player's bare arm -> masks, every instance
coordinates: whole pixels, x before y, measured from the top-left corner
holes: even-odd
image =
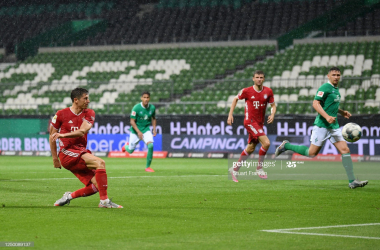
[[[152,117],[152,121],[153,131],[153,136],[156,136],[157,134],[156,127],[157,121],[155,117]]]
[[[268,117],[268,119],[267,123],[269,124],[273,123],[275,114],[276,112],[276,105],[277,104],[273,103],[269,105],[271,105],[271,113]]]
[[[331,124],[335,122],[336,118],[329,115],[324,111],[320,103],[320,101],[316,100],[314,100],[312,105],[315,110],[323,117],[325,118],[327,122]]]
[[[338,112],[340,114],[345,118],[349,119],[351,117],[351,113],[345,110],[339,109]]]
[[[52,137],[55,141],[56,140],[59,138],[72,138],[81,137],[88,133],[88,131],[92,128],[92,124],[86,120],[83,120],[83,121],[80,128],[77,130],[73,131],[69,133],[62,134],[58,133],[53,134]]]
[[[227,123],[228,125],[232,125],[233,121],[233,112],[237,104],[238,100],[239,100],[237,96],[233,99],[233,100],[231,105],[228,118]]]
[[[136,121],[135,119],[131,118],[130,121],[131,126],[132,126],[137,133],[138,136],[140,140],[143,140],[143,133],[139,130],[137,126]]]
[[[57,153],[57,148],[56,141],[52,136],[53,134],[57,134],[58,132],[59,131],[52,126],[50,126],[50,132],[49,141],[51,152],[52,155],[54,168],[61,168],[61,164],[58,158]]]

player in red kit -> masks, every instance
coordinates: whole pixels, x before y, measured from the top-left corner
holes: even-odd
[[[263,86],[265,76],[263,71],[258,70],[254,72],[253,79],[254,84],[253,86],[242,89],[232,102],[228,117],[227,124],[232,125],[233,121],[233,112],[238,101],[244,99],[245,101],[244,126],[248,133],[248,144],[244,151],[240,155],[239,162],[245,161],[251,153],[253,153],[257,144],[261,142],[261,147],[259,151],[259,156],[257,170],[259,177],[263,179],[267,179],[267,174],[262,170],[264,160],[266,153],[270,146],[270,142],[263,129],[266,108],[268,103],[271,105],[271,113],[268,118],[267,123],[269,124],[273,122],[276,111],[276,107],[272,89]],[[235,167],[230,169],[230,173],[234,182],[238,182],[236,175],[240,167]]]
[[[99,207],[106,208],[122,208],[122,206],[116,204],[109,200],[107,194],[107,177],[104,160],[91,154],[91,151],[86,149],[87,143],[87,134],[93,125],[95,120],[95,112],[87,108],[90,101],[88,91],[82,88],[76,88],[71,92],[72,106],[58,111],[51,121],[50,132],[50,144],[53,161],[55,168],[61,168],[61,164],[65,168],[73,173],[86,187],[73,192],[66,192],[61,199],[57,200],[54,204],[56,206],[62,206],[69,203],[72,199],[89,196],[99,192],[100,196],[100,200]],[[58,156],[56,142],[58,138],[60,150]]]

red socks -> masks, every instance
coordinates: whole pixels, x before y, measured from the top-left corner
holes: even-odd
[[[263,163],[265,156],[267,152],[267,150],[265,150],[262,146],[259,151],[259,156],[257,169],[262,169],[263,167]]]
[[[246,151],[245,149],[244,149],[241,154],[240,158],[239,158],[238,162],[242,162],[246,160],[249,156],[249,155]],[[239,171],[240,167],[241,166],[236,166],[235,168],[234,166],[234,171]]]
[[[107,177],[106,170],[104,169],[97,169],[95,172],[95,178],[98,186],[100,198],[100,200],[104,200],[108,199],[107,192]]]
[[[81,189],[77,190],[72,193],[71,192],[71,197],[74,199],[79,197],[83,197],[90,196],[98,192],[98,190],[95,186],[94,184],[90,184],[85,187]]]

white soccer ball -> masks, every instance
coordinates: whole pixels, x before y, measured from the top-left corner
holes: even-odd
[[[355,142],[359,140],[361,138],[362,134],[362,130],[360,126],[358,124],[354,123],[349,123],[345,125],[342,130],[342,134],[345,140],[349,142]]]

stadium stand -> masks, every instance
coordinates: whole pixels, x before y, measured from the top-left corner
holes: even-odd
[[[42,32],[57,28],[62,23],[74,20],[97,19],[107,20],[108,26],[105,31],[101,31],[90,39],[86,37],[72,42],[75,46],[88,45],[154,43],[186,42],[195,41],[216,41],[262,39],[276,38],[328,11],[340,5],[340,1],[326,1],[322,0],[277,2],[245,0],[203,1],[179,1],[169,0],[161,1],[157,4],[143,9],[139,6],[138,1],[109,1],[93,1],[85,2],[81,1],[62,4],[57,1],[42,5],[34,4],[23,6],[1,6],[0,15],[3,19],[5,24],[0,27],[0,46],[15,45]]]
[[[143,89],[148,89],[154,92],[152,102],[170,101],[191,91],[195,88],[202,88],[204,82],[192,82],[196,80],[222,78],[229,72],[234,72],[237,68],[241,68],[258,60],[262,60],[268,54],[273,54],[275,46],[233,46],[231,47],[213,47],[166,49],[153,49],[109,51],[46,53],[40,53],[0,73],[0,81],[4,84],[0,87],[3,94],[2,100],[5,110],[12,109],[19,110],[16,105],[28,103],[39,110],[51,103],[53,109],[61,108],[72,102],[67,96],[67,91],[78,86],[85,86],[93,93],[91,98],[95,106],[100,113],[126,113],[130,110],[119,109],[120,105],[107,105],[107,110],[103,110],[105,104],[129,101],[125,107],[131,108],[130,102],[133,103],[139,101],[139,95]]]
[[[265,85],[273,89],[279,104],[278,113],[293,113],[300,114],[314,112],[305,105],[299,105],[295,103],[311,103],[317,88],[327,80],[325,76],[329,66],[336,65],[342,69],[343,77],[340,87],[344,104],[356,113],[379,113],[379,108],[374,101],[378,101],[380,81],[378,77],[380,73],[380,42],[355,42],[353,43],[342,43],[298,44],[282,53],[271,56],[275,48],[270,46],[197,47],[193,48],[125,50],[81,52],[41,53],[0,73],[1,82],[10,84],[1,86],[3,107],[7,114],[35,113],[29,108],[25,110],[18,108],[19,104],[29,104],[41,114],[51,113],[56,109],[68,106],[71,102],[66,92],[77,86],[83,86],[90,89],[93,106],[99,114],[123,114],[128,113],[133,104],[139,101],[139,94],[148,88],[152,93],[152,101],[158,104],[160,114],[207,114],[226,113],[230,100],[239,89],[251,85],[249,80],[254,69],[261,69],[268,73]],[[237,112],[243,113],[243,107],[240,103]],[[167,103],[176,100],[181,101],[171,104]]]
[[[157,105],[159,114],[225,114],[233,97],[239,89],[251,85],[252,72],[257,68],[266,71],[266,85],[275,91],[279,114],[312,114],[311,101],[317,89],[326,79],[326,72],[330,66],[341,67],[343,78],[340,87],[344,106],[356,113],[379,114],[380,86],[380,45],[379,41],[325,42],[296,44],[276,52],[275,39],[295,31],[340,8],[345,1],[305,0],[279,1],[227,0],[220,1],[180,0],[145,1],[143,5],[137,1],[66,1],[55,0],[42,4],[28,3],[27,5],[0,3],[0,15],[6,22],[0,28],[0,45],[6,49],[3,57],[0,53],[0,61],[7,57],[7,48],[16,47],[15,53],[21,50],[20,42],[28,43],[38,35],[58,31],[62,24],[79,20],[107,20],[105,29],[93,29],[98,32],[79,36],[72,35],[71,45],[97,45],[88,50],[64,49],[25,55],[26,59],[13,64],[3,64],[0,70],[0,115],[21,115],[52,114],[56,110],[72,103],[66,92],[80,85],[90,89],[93,108],[100,114],[124,114],[129,112],[133,104],[139,101],[139,94],[148,88],[152,93],[152,101]],[[326,36],[357,35],[377,35],[379,9],[365,8],[351,20],[335,30],[325,32]],[[63,41],[44,39],[37,45],[55,46]],[[261,40],[268,45],[250,45],[248,40]],[[247,44],[234,45],[233,40],[246,40]],[[242,113],[244,108],[240,102],[236,113]],[[177,46],[178,42],[186,42],[192,46]],[[134,50],[127,44],[138,44],[139,48]],[[111,49],[106,49],[105,45],[119,45]],[[154,48],[153,44],[163,44]]]
[[[374,9],[373,11],[363,16],[359,16],[359,17],[343,26],[331,31],[326,32],[326,36],[330,37],[339,36],[367,36],[380,35],[380,9]]]

